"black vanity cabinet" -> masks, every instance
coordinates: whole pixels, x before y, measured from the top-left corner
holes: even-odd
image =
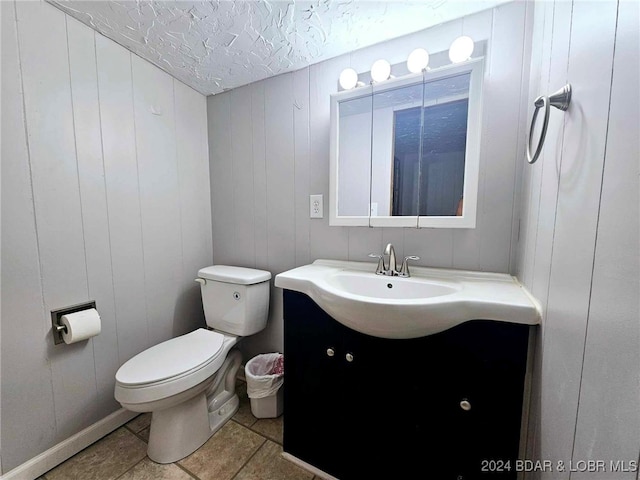
[[[284,290],[284,301],[286,373],[284,439],[284,451],[342,480],[379,479],[404,479],[465,480],[489,478],[514,479],[519,446],[529,326],[481,320],[467,322],[440,333],[417,339],[395,340],[373,337],[349,329],[333,319],[303,293]]]

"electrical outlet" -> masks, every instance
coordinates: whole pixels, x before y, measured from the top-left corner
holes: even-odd
[[[310,218],[323,218],[323,194],[317,194],[315,195],[310,195]]]

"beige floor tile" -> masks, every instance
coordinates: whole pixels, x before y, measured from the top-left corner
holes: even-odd
[[[137,433],[138,436],[148,443],[149,440],[150,428],[148,427],[143,430]]]
[[[236,392],[239,398],[240,402],[239,409],[233,417],[234,420],[244,425],[249,427],[253,425],[258,419],[251,414],[250,400],[247,395],[246,390],[246,382],[238,382],[236,386]]]
[[[237,475],[234,480],[293,480],[312,479],[314,475],[286,460],[281,456],[282,452],[282,446],[268,440]]]
[[[167,464],[163,465],[152,462],[149,458],[145,458],[117,480],[193,480],[193,477],[187,473],[175,464]]]
[[[259,419],[251,428],[262,435],[267,437],[271,440],[281,445],[283,441],[283,415],[279,416],[281,417],[270,419]]]
[[[179,462],[182,466],[202,480],[230,480],[265,441],[261,436],[234,422],[227,422],[214,436],[194,453]]]
[[[133,432],[138,433],[148,427],[149,427],[151,420],[151,413],[143,413],[127,423],[126,426],[128,428]]]
[[[122,427],[115,431],[52,470],[45,474],[46,480],[110,480],[118,477],[145,457],[147,445],[127,429]]]

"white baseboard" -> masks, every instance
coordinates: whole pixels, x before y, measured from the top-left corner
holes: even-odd
[[[307,463],[288,453],[282,452],[282,457],[300,467],[312,473],[316,476],[321,478],[325,480],[338,480],[337,478],[330,475]]]
[[[33,480],[37,478],[95,442],[126,423],[138,415],[138,413],[129,411],[122,408],[108,416],[61,442],[55,445],[44,452],[0,476],[0,480]]]

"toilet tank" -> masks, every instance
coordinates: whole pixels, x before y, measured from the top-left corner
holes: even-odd
[[[268,314],[271,272],[235,266],[216,265],[201,269],[198,273],[198,280],[201,285],[201,292],[206,322],[208,326],[216,330],[234,335],[245,336],[254,334],[264,329],[266,325]]]

